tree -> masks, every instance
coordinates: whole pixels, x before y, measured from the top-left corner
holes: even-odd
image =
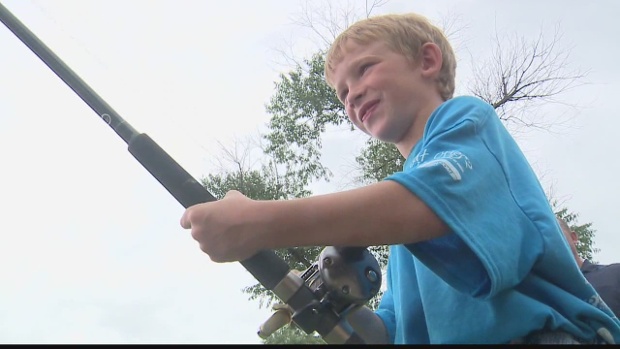
[[[272,115],[268,125],[270,132],[265,135],[267,146],[265,150],[273,159],[276,163],[284,165],[286,172],[301,179],[304,184],[309,184],[310,180],[321,179],[329,180],[331,173],[320,161],[321,135],[325,130],[327,124],[338,125],[349,121],[339,101],[329,86],[325,83],[323,75],[323,52],[319,52],[308,59],[303,59],[303,65],[299,65],[287,74],[280,74],[280,81],[275,83],[275,92],[266,108],[267,112]]]
[[[285,327],[278,330],[273,334],[269,337],[264,340],[264,344],[326,344],[326,342],[319,336],[315,334],[308,335],[297,327]]]
[[[507,124],[519,127],[536,128],[547,130],[561,123],[559,119],[545,120],[534,113],[536,107],[544,103],[559,103],[556,97],[569,90],[583,84],[587,73],[577,69],[570,69],[570,50],[563,50],[558,47],[561,40],[561,33],[557,27],[551,38],[547,41],[541,30],[537,38],[528,42],[525,38],[515,36],[511,38],[500,38],[497,32],[493,39],[493,49],[491,57],[484,59],[471,60],[478,63],[473,66],[473,80],[467,84],[469,92],[492,105],[496,110],[501,120]]]

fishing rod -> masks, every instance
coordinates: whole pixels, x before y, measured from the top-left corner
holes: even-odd
[[[363,338],[351,328],[346,317],[378,293],[381,282],[381,272],[377,261],[366,248],[326,246],[317,261],[301,274],[292,271],[287,263],[270,250],[263,250],[251,257],[240,262],[266,289],[274,293],[285,305],[260,327],[258,334],[264,338],[291,321],[308,334],[316,332],[329,344],[366,344]],[[111,107],[48,47],[4,6],[0,2],[0,21],[34,53],[115,131],[128,146],[128,150],[160,183],[185,208],[201,203],[218,200],[184,169],[152,139],[147,134],[138,132]]]

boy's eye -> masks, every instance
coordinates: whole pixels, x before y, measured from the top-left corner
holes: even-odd
[[[364,74],[368,68],[373,64],[370,63],[366,63],[360,66],[359,71],[360,75]]]

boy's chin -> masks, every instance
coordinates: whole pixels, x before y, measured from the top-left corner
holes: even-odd
[[[364,130],[364,132],[373,138],[384,142],[390,142],[386,139],[389,139],[386,130],[379,126],[381,125],[370,125],[373,127],[370,127]]]
[[[404,135],[400,132],[386,132],[389,130],[375,130],[379,132],[373,132],[368,134],[373,138],[385,143],[397,144],[403,136]]]
[[[376,138],[372,133],[365,129],[361,128],[360,129],[361,131],[367,135],[373,138]]]

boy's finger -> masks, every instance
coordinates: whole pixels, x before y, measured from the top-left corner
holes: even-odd
[[[242,196],[244,195],[240,192],[236,190],[230,190],[226,193],[225,198],[226,198],[238,196],[240,195]]]
[[[191,222],[189,218],[189,214],[190,208],[186,209],[182,216],[180,221],[180,225],[185,229],[191,229]]]

